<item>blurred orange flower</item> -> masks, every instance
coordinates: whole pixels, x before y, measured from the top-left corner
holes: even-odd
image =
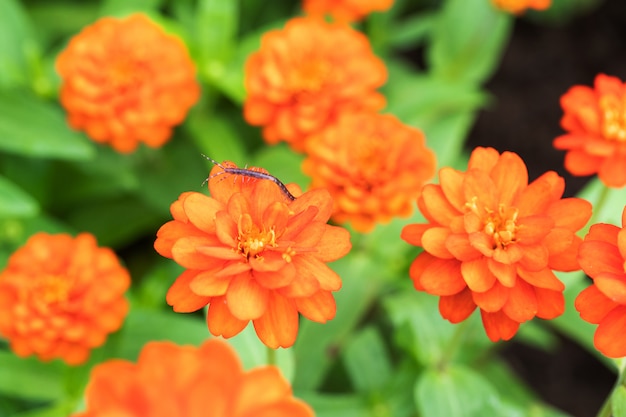
[[[435,156],[425,145],[425,140],[421,131],[403,124],[395,116],[366,113],[344,115],[338,122],[312,137],[307,143],[308,158],[303,163],[303,171],[312,177],[311,188],[327,188],[335,201],[332,219],[340,223],[350,221],[356,230],[364,232],[369,231],[378,223],[389,222],[394,216],[409,216],[413,210],[414,201],[419,195],[423,184],[435,174]]]
[[[128,311],[128,301],[122,296],[130,284],[129,273],[121,266],[112,249],[98,247],[93,235],[83,233],[74,238],[66,234],[51,235],[44,233],[36,233],[9,258],[7,267],[0,274],[0,334],[9,339],[13,352],[22,357],[34,354],[44,361],[59,358],[72,365],[83,363],[88,359],[90,350],[103,344],[108,334],[119,329]]]
[[[335,20],[343,22],[351,22],[360,20],[370,13],[376,11],[387,11],[392,5],[394,0],[303,0],[303,9],[307,14],[315,16],[323,16],[327,14],[331,15]]]
[[[554,144],[555,148],[568,151],[565,158],[565,167],[571,174],[579,176],[591,175],[597,173],[601,181],[608,186],[618,188],[626,186],[626,84],[622,83],[618,78],[600,74],[596,76],[594,88],[580,85],[573,86],[566,94],[561,97],[561,105],[565,113],[561,121],[561,125],[568,133],[556,138]]]
[[[199,347],[189,346],[178,346],[170,342],[150,342],[142,349],[136,364],[123,360],[110,360],[94,367],[86,391],[86,410],[73,417],[106,417],[113,416],[136,417],[169,417],[173,416],[196,417],[314,417],[313,411],[306,403],[293,397],[290,385],[275,366],[262,366],[245,372],[234,350],[223,340],[209,339]]]
[[[593,284],[580,293],[575,302],[575,307],[580,313],[582,319],[591,323],[598,325],[594,338],[594,343],[597,349],[608,357],[617,358],[626,356],[626,339],[624,333],[626,326],[626,206],[622,214],[622,227],[606,224],[596,224],[592,226],[580,247],[578,254],[578,260],[584,272],[593,279]]]
[[[551,5],[551,0],[491,0],[494,5],[498,8],[506,12],[514,14],[519,14],[525,12],[527,9],[544,10],[548,9]]]
[[[327,190],[313,190],[302,194],[296,185],[288,185],[289,189],[297,198],[291,201],[278,185],[269,180],[221,175],[222,167],[215,166],[209,179],[210,197],[194,192],[183,193],[170,207],[174,220],[163,225],[158,232],[155,247],[158,253],[174,260],[187,269],[177,279],[167,293],[167,302],[178,312],[193,312],[209,304],[207,320],[210,333],[228,338],[237,335],[251,319],[261,342],[272,348],[291,346],[295,341],[298,329],[298,313],[316,322],[326,322],[334,317],[336,305],[331,292],[341,289],[341,278],[325,264],[340,258],[350,251],[349,233],[343,228],[327,225],[332,209],[332,200]]]
[[[374,90],[385,83],[387,73],[383,62],[374,56],[367,38],[362,34],[345,25],[326,23],[322,20],[311,18],[297,18],[289,21],[283,30],[273,30],[263,36],[260,50],[250,56],[245,66],[245,86],[248,94],[244,106],[244,115],[247,122],[253,125],[263,126],[263,136],[268,143],[273,144],[283,140],[289,143],[293,149],[301,151],[308,136],[332,123],[338,115],[351,110],[380,110],[385,104],[385,98]]]
[[[417,204],[429,223],[407,225],[402,232],[402,238],[409,243],[423,247],[424,251],[415,259],[409,271],[416,289],[440,296],[439,310],[443,317],[454,323],[464,320],[478,307],[488,337],[493,341],[510,339],[517,331],[519,324],[535,317],[550,319],[562,314],[564,308],[563,285],[554,274],[552,270],[565,271],[579,270],[576,255],[581,239],[574,233],[586,224],[591,215],[591,205],[587,201],[576,198],[561,199],[564,189],[564,180],[551,170],[529,184],[526,166],[519,156],[510,152],[499,153],[493,148],[476,148],[471,154],[467,172],[461,172],[448,167],[440,170],[439,185],[428,184],[424,188]]]
[[[68,121],[73,128],[85,131],[95,141],[109,144],[119,152],[127,153],[133,151],[140,141],[152,147],[162,146],[172,135],[172,127],[182,122],[191,106],[196,102],[199,96],[199,86],[195,79],[195,68],[182,41],[176,37],[167,34],[157,25],[144,15],[135,14],[123,19],[118,19],[106,17],[87,27],[70,41],[67,47],[57,58],[56,67],[62,79],[60,101],[68,113]]]

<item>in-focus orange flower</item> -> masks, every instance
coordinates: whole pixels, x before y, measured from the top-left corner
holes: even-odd
[[[136,417],[170,417],[174,416],[197,417],[314,417],[313,411],[306,403],[293,397],[291,386],[275,366],[262,366],[245,372],[236,354],[226,342],[210,338],[199,347],[189,346],[178,346],[170,342],[150,342],[142,349],[136,364],[123,360],[110,360],[94,367],[86,391],[86,410],[73,417],[108,417],[113,416]]]
[[[597,174],[602,182],[608,186],[618,188],[626,186],[626,84],[615,77],[600,74],[596,76],[594,88],[578,85],[571,87],[566,94],[561,97],[561,105],[565,113],[560,124],[567,133],[553,140],[555,148],[567,151],[565,158],[565,167],[572,175],[583,176]]]
[[[323,16],[327,14],[332,16],[335,20],[343,22],[351,22],[360,20],[370,13],[376,11],[387,11],[392,5],[394,0],[303,0],[303,8],[306,13],[313,16]]]
[[[322,323],[334,318],[336,305],[331,292],[341,289],[341,278],[325,264],[340,258],[350,251],[349,233],[343,228],[327,225],[332,209],[332,200],[327,190],[313,190],[302,194],[296,185],[288,185],[290,193],[298,197],[291,201],[276,183],[268,180],[219,174],[223,168],[215,166],[209,180],[210,197],[194,192],[183,193],[170,207],[174,220],[164,224],[158,232],[155,248],[161,255],[173,259],[187,269],[177,279],[167,293],[167,302],[178,312],[193,312],[209,304],[207,320],[210,333],[228,338],[237,335],[251,319],[257,333],[263,343],[272,348],[291,346],[297,338],[299,312],[310,320]],[[236,167],[227,162],[226,167]]]
[[[51,235],[44,233],[36,233],[9,258],[7,267],[0,274],[0,334],[9,340],[12,350],[19,356],[23,357],[34,354],[43,361],[59,358],[72,365],[83,363],[88,359],[90,350],[103,344],[108,334],[119,329],[128,311],[128,303],[123,295],[130,284],[129,273],[121,266],[112,249],[98,247],[93,235],[83,233],[74,238],[66,234]]]
[[[622,214],[622,227],[606,224],[596,224],[592,226],[580,247],[578,254],[578,259],[581,267],[586,274],[593,279],[593,284],[580,293],[575,302],[575,307],[580,313],[582,319],[591,323],[598,325],[594,338],[594,343],[597,349],[605,355],[609,357],[617,358],[626,356],[626,340],[624,336],[626,332],[626,206]]]
[[[411,265],[410,274],[416,289],[440,296],[439,309],[443,317],[454,323],[463,322],[478,306],[488,338],[493,341],[510,339],[517,331],[519,324],[535,317],[550,319],[562,314],[564,308],[563,285],[552,272],[579,270],[576,255],[581,239],[574,233],[586,224],[591,215],[591,204],[579,198],[561,198],[564,190],[564,180],[551,170],[529,184],[526,166],[519,156],[510,152],[499,153],[491,148],[476,148],[471,155],[467,171],[461,172],[448,167],[440,170],[439,185],[428,184],[424,188],[417,204],[429,223],[407,225],[402,232],[402,239],[425,249]]]
[[[526,11],[527,9],[544,10],[548,9],[551,5],[551,0],[491,0],[494,5],[498,8],[506,12],[514,14],[520,14]]]
[[[260,50],[250,56],[245,66],[245,82],[247,97],[244,106],[244,115],[247,122],[253,125],[263,126],[263,136],[268,143],[274,144],[282,140],[287,142],[296,150],[303,150],[306,137],[334,122],[337,116],[348,111],[363,110],[379,111],[384,105],[386,99],[374,90],[384,84],[387,72],[384,63],[373,54],[368,38],[346,25],[326,23],[320,19],[308,18],[297,18],[289,21],[283,30],[273,30],[263,36]]]
[[[371,230],[377,223],[386,223],[396,216],[409,216],[413,210],[414,201],[418,197],[425,182],[435,174],[435,156],[425,145],[425,140],[421,131],[403,124],[395,116],[369,113],[343,115],[338,122],[312,137],[307,143],[308,158],[303,162],[303,171],[312,177],[311,188],[327,188],[335,201],[333,220],[341,223],[349,221],[356,230],[364,232]]]
[[[108,143],[119,152],[127,153],[133,151],[140,141],[152,147],[162,146],[172,135],[172,127],[182,122],[191,106],[196,102],[199,96],[199,86],[195,79],[195,68],[182,41],[176,37],[169,35],[144,15],[135,14],[123,19],[106,17],[87,27],[70,41],[67,47],[57,58],[56,67],[62,79],[60,99],[68,114],[68,121],[73,128],[86,131],[87,135],[97,142]]]

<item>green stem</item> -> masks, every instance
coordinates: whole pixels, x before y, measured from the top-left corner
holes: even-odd
[[[585,236],[588,233],[589,229],[597,220],[603,208],[603,206],[606,202],[610,193],[610,187],[603,186],[602,190],[596,201],[593,205],[593,213],[590,219],[585,228],[583,228]]]
[[[469,326],[470,317],[462,322],[456,325],[456,328],[447,346],[440,359],[439,364],[439,368],[444,367],[451,362],[453,358],[459,349],[462,345],[462,343],[465,338],[466,332]]]
[[[626,367],[626,358],[622,358],[616,361],[619,373],[617,381],[614,387],[609,394],[605,400],[596,417],[611,417],[612,413],[612,398],[614,393],[620,386],[624,384],[626,376],[624,371]]]
[[[269,347],[267,347],[267,364],[270,365],[276,365],[276,350]]]

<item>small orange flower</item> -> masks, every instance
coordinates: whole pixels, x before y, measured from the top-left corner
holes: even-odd
[[[251,319],[261,342],[272,348],[291,346],[295,341],[298,328],[298,312],[313,321],[324,322],[334,317],[336,305],[331,292],[339,290],[341,283],[340,277],[325,264],[340,258],[350,251],[349,233],[343,228],[327,225],[332,209],[332,200],[327,190],[314,190],[301,194],[297,185],[288,185],[290,193],[299,197],[291,201],[278,185],[269,180],[221,175],[222,167],[215,166],[209,181],[210,197],[194,192],[183,193],[170,207],[174,220],[164,224],[158,232],[155,247],[158,253],[174,260],[187,269],[177,279],[168,292],[167,301],[178,312],[193,312],[209,304],[207,320],[210,333],[228,338],[237,335]]]
[[[506,12],[514,14],[520,14],[526,11],[527,9],[544,10],[548,9],[551,5],[551,0],[491,0],[494,5],[498,8]]]
[[[581,267],[586,274],[593,279],[593,284],[580,293],[575,302],[575,307],[580,313],[583,320],[598,325],[594,338],[594,343],[597,349],[605,355],[609,357],[617,358],[626,356],[626,339],[624,335],[626,331],[626,206],[622,214],[622,227],[606,224],[596,224],[592,226],[578,252],[578,259]]]
[[[307,14],[315,16],[323,16],[327,14],[331,15],[335,20],[343,22],[352,22],[361,20],[370,13],[376,11],[387,11],[392,5],[394,0],[303,0],[303,9]]]
[[[307,18],[297,18],[289,21],[283,30],[270,31],[263,36],[260,50],[250,56],[245,66],[245,84],[248,95],[244,107],[244,116],[248,123],[264,127],[263,134],[266,141],[272,145],[284,139],[296,150],[303,150],[306,138],[334,121],[338,115],[350,110],[380,110],[385,104],[384,96],[374,91],[386,81],[386,69],[383,62],[374,56],[367,38],[362,34],[345,25],[326,23],[319,19]]]
[[[600,74],[595,77],[595,88],[579,85],[570,88],[568,92],[561,97],[561,105],[565,113],[561,121],[561,125],[568,133],[553,140],[555,148],[568,151],[565,158],[565,167],[571,174],[579,176],[591,175],[597,173],[601,181],[608,186],[618,188],[626,186],[626,84],[622,83],[618,78]]]
[[[119,152],[127,153],[133,151],[141,141],[152,147],[162,146],[172,135],[172,127],[182,122],[191,106],[196,102],[199,96],[199,86],[195,79],[195,68],[182,41],[164,31],[144,15],[134,14],[124,19],[104,18],[87,27],[70,41],[66,49],[58,56],[56,67],[62,79],[60,101],[67,111],[69,124],[76,129],[83,130],[95,141],[109,144]]]
[[[312,177],[311,188],[327,188],[336,202],[332,219],[340,223],[350,221],[356,230],[364,232],[371,230],[376,224],[390,221],[394,216],[409,216],[413,210],[414,201],[419,195],[423,184],[435,174],[435,156],[425,145],[425,140],[421,131],[403,124],[395,116],[366,113],[344,115],[338,122],[312,137],[307,143],[308,158],[303,162],[303,171]]]
[[[510,152],[499,153],[491,148],[476,148],[471,155],[466,173],[445,167],[439,171],[440,185],[427,184],[424,188],[417,204],[429,223],[407,225],[402,232],[402,238],[411,244],[422,246],[425,250],[415,259],[409,271],[416,289],[440,296],[439,309],[444,318],[454,323],[464,320],[478,307],[488,336],[492,341],[512,339],[520,324],[535,317],[550,319],[562,314],[564,308],[563,285],[551,270],[570,271],[579,270],[576,255],[581,239],[574,233],[586,224],[591,215],[591,206],[587,201],[576,198],[561,199],[564,188],[564,180],[551,170],[529,184],[526,166],[519,156]]]
[[[122,296],[130,284],[129,273],[121,266],[112,249],[98,247],[93,235],[83,233],[74,238],[66,234],[51,235],[44,233],[37,233],[28,240],[25,245],[12,254],[5,270],[0,273],[0,333],[10,341],[12,350],[19,356],[24,357],[34,354],[44,361],[60,358],[72,366],[87,361],[90,350],[103,344],[108,334],[119,329],[128,311],[128,301]]]
[[[86,391],[86,410],[73,417],[108,417],[113,416],[136,417],[170,417],[174,416],[195,417],[314,417],[313,411],[306,403],[293,397],[290,385],[275,366],[262,366],[245,372],[236,354],[226,342],[210,338],[199,347],[189,346],[178,346],[170,342],[150,342],[142,349],[136,364],[123,360],[110,360],[94,367]]]

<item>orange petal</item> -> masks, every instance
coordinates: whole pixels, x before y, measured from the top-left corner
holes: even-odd
[[[574,234],[570,245],[564,250],[558,253],[550,255],[548,262],[549,268],[559,271],[570,272],[580,270],[581,268],[579,264],[577,255],[579,252],[579,248],[582,243],[582,239]]]
[[[538,271],[543,269],[548,266],[549,253],[546,247],[540,244],[535,245],[523,245],[523,255],[519,262],[520,266],[527,270],[534,271]]]
[[[292,202],[289,206],[290,210],[295,213],[299,213],[305,210],[309,207],[316,207],[318,211],[313,220],[326,223],[330,217],[333,209],[333,200],[329,192],[325,189],[315,189],[306,192]]]
[[[439,172],[439,180],[442,191],[445,197],[457,210],[462,211],[464,208],[466,201],[464,197],[462,188],[464,173],[449,167],[444,167]]]
[[[463,189],[465,200],[468,202],[475,200],[478,205],[479,212],[484,212],[485,207],[486,208],[492,211],[497,211],[498,196],[496,194],[496,186],[492,179],[487,172],[479,168],[474,168],[466,172],[463,184]]]
[[[511,339],[515,334],[519,327],[519,323],[512,320],[502,312],[490,313],[481,310],[482,321],[488,337],[492,342],[496,342],[501,339],[506,341]]]
[[[585,241],[580,246],[578,254],[578,260],[582,269],[593,279],[601,273],[608,273],[619,274],[624,272],[623,265],[624,261],[616,246],[612,244],[601,241]]]
[[[461,212],[454,208],[446,198],[440,186],[432,184],[427,184],[422,188],[422,193],[418,200],[418,205],[422,213],[431,223],[435,223],[439,225],[447,225],[457,216],[461,215]]]
[[[517,276],[516,265],[504,264],[496,261],[490,258],[488,263],[488,267],[490,271],[494,274],[499,282],[504,286],[509,288],[514,286]]]
[[[320,289],[320,284],[316,277],[310,273],[307,269],[303,269],[307,273],[298,273],[298,277],[291,282],[288,286],[278,289],[278,293],[285,297],[289,298],[308,297],[312,295]]]
[[[591,155],[583,150],[570,150],[565,156],[564,165],[568,172],[576,176],[586,176],[594,174],[598,172],[602,163],[605,158]]]
[[[409,274],[413,282],[415,289],[419,291],[425,291],[424,287],[421,285],[420,280],[423,273],[426,268],[434,262],[437,258],[431,255],[426,252],[423,252],[418,255],[410,265]]]
[[[190,269],[211,269],[220,266],[224,261],[220,259],[213,258],[202,254],[197,251],[197,247],[217,245],[216,239],[212,236],[200,236],[183,237],[177,240],[172,247],[172,255],[174,260],[183,267]]]
[[[549,207],[546,214],[555,220],[555,227],[564,228],[574,232],[584,227],[590,218],[592,213],[592,205],[588,201],[578,198],[566,198],[553,202]]]
[[[593,224],[590,228],[589,232],[585,237],[585,242],[594,241],[600,241],[612,244],[615,244],[617,241],[617,237],[620,230],[617,226],[608,224],[604,224]]]
[[[507,302],[503,306],[502,311],[511,319],[519,323],[524,322],[533,318],[538,310],[537,301],[533,287],[525,282],[524,280],[517,280],[516,285],[511,288]]]
[[[593,324],[597,324],[611,311],[619,305],[612,301],[605,295],[594,285],[591,285],[580,292],[575,301],[575,308],[580,314],[582,319]]]
[[[619,306],[610,312],[600,323],[596,331],[594,338],[594,343],[597,349],[601,351],[605,355],[609,357],[616,358],[626,356],[626,339],[624,336],[624,331],[626,328],[626,306]]]
[[[340,276],[323,262],[312,256],[302,255],[300,256],[296,256],[293,261],[300,276],[313,276],[319,283],[321,289],[329,291],[336,291],[340,289],[342,284]]]
[[[251,273],[246,272],[233,277],[226,294],[226,299],[230,312],[236,317],[241,320],[250,320],[258,318],[266,311],[268,299],[268,290],[259,285],[253,278]]]
[[[605,272],[595,276],[594,283],[599,290],[610,299],[615,302],[621,304],[626,304],[626,273],[617,274]]]
[[[305,403],[294,398],[286,398],[260,410],[253,410],[253,412],[242,416],[241,417],[297,417],[314,417],[314,411]]]
[[[280,288],[288,286],[292,282],[293,282],[297,275],[296,267],[291,263],[285,263],[283,267],[279,270],[275,271],[267,270],[269,271],[262,271],[255,269],[252,273],[254,278],[263,288],[272,289]]]
[[[279,368],[273,366],[257,367],[249,371],[241,381],[238,387],[237,394],[233,400],[232,416],[239,416],[246,415],[252,411],[261,409],[269,405],[291,395],[291,388],[288,383],[281,374]]]
[[[429,293],[435,295],[453,295],[462,291],[466,286],[461,273],[461,263],[455,260],[443,260],[436,258],[425,267],[420,277],[419,281],[424,290]]]
[[[220,277],[216,275],[215,271],[205,271],[196,275],[189,284],[189,288],[196,294],[203,297],[210,297],[221,296],[225,294],[231,280],[233,276]]]
[[[498,202],[507,206],[511,206],[519,192],[525,188],[528,184],[528,172],[525,164],[521,158],[516,154],[511,152],[503,152],[494,166],[490,173],[496,188],[498,195]]]
[[[517,232],[517,238],[519,243],[525,245],[537,244],[543,240],[550,232],[553,228],[555,223],[553,219],[544,215],[533,215],[518,219],[519,228]]]
[[[328,291],[321,290],[309,297],[296,298],[295,301],[297,309],[302,315],[310,320],[321,323],[325,323],[335,317],[336,311],[336,304],[333,295]]]
[[[491,171],[500,158],[499,152],[493,148],[489,147],[476,147],[472,152],[469,159],[468,164],[468,169],[475,168],[482,169],[486,171]]]
[[[173,307],[174,311],[179,312],[193,312],[207,305],[211,298],[212,297],[200,296],[194,293],[190,288],[190,284],[193,280],[198,275],[198,271],[192,271],[186,270],[176,280],[169,289],[166,296],[166,300],[169,305]]]
[[[446,248],[458,261],[470,261],[482,256],[480,252],[470,245],[470,241],[467,234],[454,233],[447,236],[445,243]]]
[[[487,291],[480,293],[476,292],[472,292],[472,297],[475,304],[482,310],[489,312],[495,312],[500,310],[507,301],[510,293],[510,288],[504,286],[497,282],[492,288]]]
[[[529,284],[535,287],[554,290],[557,291],[562,291],[566,288],[564,285],[549,268],[545,268],[539,271],[529,271],[522,268],[517,268],[517,274],[525,281]]]
[[[165,223],[158,231],[157,238],[154,244],[155,250],[161,255],[168,258],[172,258],[172,252],[171,254],[172,247],[177,240],[183,237],[198,236],[205,236],[205,233],[201,231],[191,224],[189,223],[185,223],[176,220]]]
[[[564,180],[553,171],[549,171],[544,174],[531,183],[527,188],[522,191],[519,195],[515,205],[519,210],[519,216],[520,218],[536,214],[545,213],[551,204],[562,196],[564,189]]]
[[[224,211],[220,211],[215,214],[215,233],[219,241],[225,246],[231,248],[237,248],[237,242],[236,237],[238,236],[237,223],[232,219],[231,214]]]
[[[461,262],[461,271],[463,278],[470,290],[478,292],[484,292],[490,289],[496,281],[496,276],[492,274],[488,267],[488,259],[483,257],[472,261]]]
[[[257,334],[263,343],[270,348],[275,348],[282,347],[286,348],[292,346],[296,339],[298,328],[298,312],[294,301],[286,298],[273,291],[270,291],[267,309],[261,317],[253,321],[254,326]]]
[[[553,291],[553,290],[536,287],[534,290],[537,301],[538,308],[536,316],[543,319],[553,319],[563,314],[565,306],[564,296],[562,291]]]
[[[431,227],[425,231],[422,237],[422,245],[426,251],[437,258],[448,259],[453,259],[454,257],[447,249],[445,244],[447,238],[450,233],[450,229],[443,227]]]
[[[623,152],[616,152],[612,155],[603,161],[598,172],[598,176],[608,187],[621,188],[626,185],[626,171],[624,168],[626,165],[626,157]]]
[[[626,223],[621,230],[619,232],[617,238],[617,243],[618,249],[622,258],[626,260]],[[625,208],[623,218],[623,222],[626,222],[626,205]]]
[[[222,336],[225,338],[229,338],[241,332],[245,328],[249,321],[247,320],[239,320],[231,313],[226,303],[226,299],[223,295],[222,297],[214,297],[209,305],[207,316],[207,322],[209,330],[213,336]]]
[[[403,240],[412,245],[418,246],[422,246],[422,237],[425,231],[429,229],[434,226],[428,224],[409,224],[404,226],[401,232],[400,236]]]
[[[348,254],[352,247],[350,240],[350,233],[345,228],[336,226],[326,225],[321,241],[316,246],[317,251],[316,255],[318,259],[324,262],[331,262],[339,259]]]
[[[475,310],[476,306],[473,300],[471,291],[467,288],[466,289],[457,294],[450,296],[441,296],[439,302],[439,311],[443,318],[448,320],[453,323],[458,323],[464,320]]]
[[[183,203],[184,210],[191,223],[199,229],[208,233],[215,233],[215,215],[219,210],[223,210],[224,206],[223,204],[211,197],[209,197],[203,194],[194,192],[187,196]]]

